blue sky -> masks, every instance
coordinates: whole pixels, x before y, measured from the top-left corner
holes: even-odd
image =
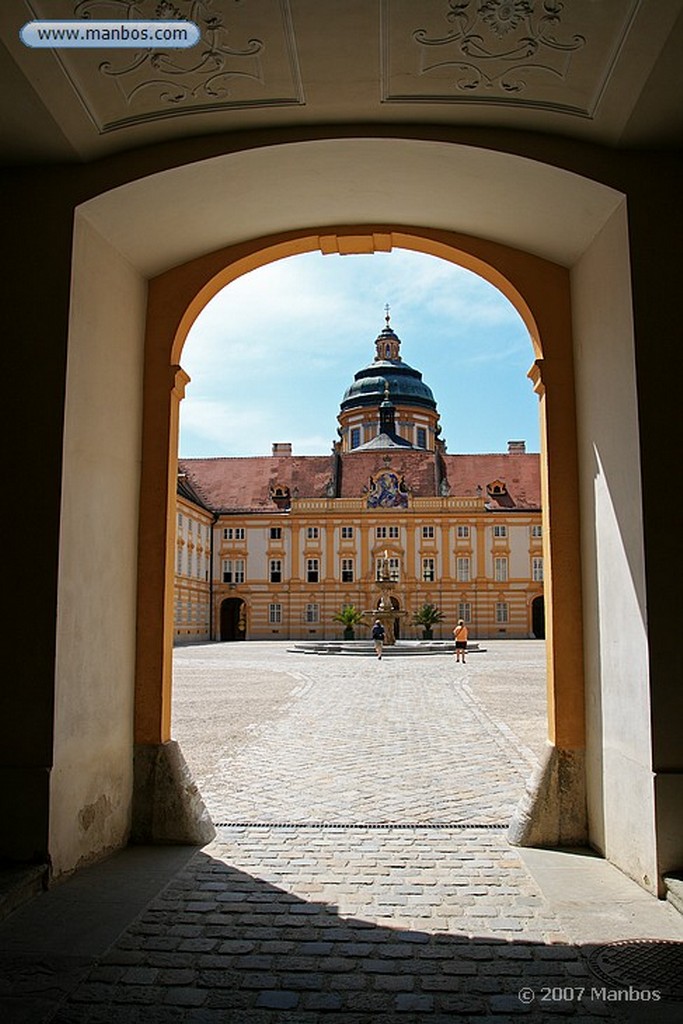
[[[539,451],[538,400],[526,375],[534,359],[530,338],[517,312],[499,291],[473,273],[434,257],[401,250],[364,256],[323,256],[316,252],[286,259],[249,273],[228,286],[205,307],[190,331],[180,362],[191,378],[181,409],[180,456],[199,457],[270,454],[272,442],[292,442],[294,454],[323,454],[329,452],[336,435],[339,404],[355,372],[374,358],[374,339],[384,326],[385,304],[391,305],[391,326],[400,338],[403,360],[420,371],[436,398],[449,453],[507,451],[507,440],[526,440],[528,451]]]

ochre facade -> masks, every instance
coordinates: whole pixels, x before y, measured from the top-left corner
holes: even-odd
[[[375,584],[384,558],[395,581],[396,633],[401,638],[421,638],[423,628],[412,624],[413,615],[426,603],[437,606],[444,618],[433,627],[434,638],[451,639],[454,622],[463,617],[473,637],[543,637],[545,633],[539,455],[527,453],[523,442],[509,442],[506,454],[449,455],[441,438],[436,401],[418,372],[401,360],[400,341],[388,323],[375,341],[375,360],[356,374],[341,403],[339,438],[328,456],[296,456],[286,443],[277,443],[268,457],[181,459],[178,491],[174,629],[176,644],[213,640],[272,639],[337,639],[345,627],[335,618],[346,604],[365,612],[367,624],[380,596]],[[368,625],[357,626],[357,637],[368,636]]]

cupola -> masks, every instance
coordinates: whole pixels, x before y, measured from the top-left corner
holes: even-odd
[[[439,429],[437,405],[431,390],[423,381],[421,373],[406,363],[401,356],[401,340],[391,326],[389,308],[387,305],[384,327],[375,339],[375,355],[372,362],[355,373],[353,382],[346,390],[342,399],[339,417],[342,451],[352,451],[365,445],[384,434],[394,437],[401,446],[434,450]],[[390,431],[384,428],[393,416],[393,427]]]

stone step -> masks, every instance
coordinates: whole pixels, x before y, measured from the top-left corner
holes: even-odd
[[[683,871],[679,872],[674,872],[664,877],[667,901],[670,902],[679,913],[683,914]]]
[[[0,869],[0,921],[4,920],[16,909],[36,896],[48,887],[49,870],[46,864],[15,867],[7,867]]]

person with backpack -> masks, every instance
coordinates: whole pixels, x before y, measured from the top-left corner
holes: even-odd
[[[371,633],[377,658],[381,660],[382,656],[383,646],[385,638],[385,631],[384,627],[378,618],[373,625]]]

